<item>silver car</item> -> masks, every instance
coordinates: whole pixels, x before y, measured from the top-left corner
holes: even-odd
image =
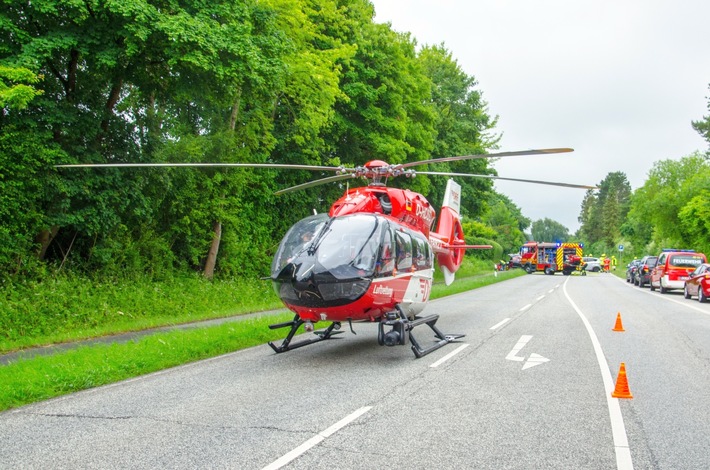
[[[586,271],[597,272],[601,271],[602,267],[599,259],[598,258],[590,257],[583,257],[582,259],[583,261],[586,265]]]

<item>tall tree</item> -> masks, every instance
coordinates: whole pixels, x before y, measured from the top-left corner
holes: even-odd
[[[493,192],[489,197],[487,204],[488,209],[480,219],[494,230],[496,234],[493,239],[498,242],[506,253],[517,252],[522,245],[526,240],[524,232],[530,225],[530,219],[523,216],[520,210],[507,196]]]
[[[608,247],[614,246],[615,242],[620,238],[622,226],[628,213],[631,194],[631,188],[624,172],[611,172],[600,182],[598,191],[589,190],[583,201],[580,215],[578,219],[581,223],[580,234],[590,245],[601,241]]]
[[[419,59],[431,84],[431,101],[436,111],[436,138],[430,155],[434,158],[488,153],[498,143],[498,138],[491,133],[498,119],[490,116],[487,107],[475,78],[466,74],[444,45],[436,45],[423,47],[419,54]],[[490,179],[461,177],[456,180],[462,187],[462,213],[473,218],[483,214],[487,198],[492,191],[493,185]],[[451,172],[490,175],[496,174],[487,159],[475,159],[464,161],[431,165],[433,171]],[[435,205],[440,205],[448,177],[431,177],[433,188],[431,198]]]
[[[378,159],[393,164],[428,158],[434,141],[434,115],[431,105],[430,84],[417,61],[414,43],[408,36],[396,33],[387,25],[373,23],[374,10],[367,0],[350,0],[339,2],[346,14],[336,36],[349,43],[357,45],[357,51],[352,58],[342,61],[342,79],[340,85],[343,95],[336,102],[332,124],[323,134],[324,141],[328,143],[328,154],[347,165],[362,165],[368,161]],[[406,185],[415,190],[426,193],[428,188],[428,178],[416,178],[415,180],[387,182],[393,185]],[[337,186],[323,188],[321,195],[330,200],[343,189]]]
[[[279,19],[283,24],[283,28],[292,41],[293,47],[285,57],[287,74],[282,88],[278,90],[274,101],[273,114],[275,145],[271,158],[282,163],[290,163],[339,166],[340,160],[325,139],[329,133],[334,120],[336,101],[348,99],[340,87],[343,65],[353,60],[357,47],[344,32],[354,20],[350,16],[354,14],[347,6],[335,1],[307,0],[297,4],[288,0],[278,0]],[[316,210],[321,212],[327,210],[329,199],[323,196],[323,192],[330,193],[338,188],[334,184],[322,190],[300,191],[278,197],[272,208],[274,215],[271,223],[276,234],[283,234],[292,223]],[[280,188],[291,187],[310,180],[333,175],[302,171],[281,171],[274,173],[275,184]],[[363,15],[362,22],[369,16]]]
[[[629,221],[644,221],[652,227],[651,241],[658,247],[680,246],[685,247],[703,233],[702,224],[697,224],[696,217],[702,216],[706,191],[710,191],[710,163],[699,152],[678,160],[664,160],[655,163],[644,185],[635,191],[631,200],[629,215]]]
[[[695,121],[691,122],[693,127],[708,143],[709,147],[706,152],[706,156],[710,158],[710,115],[704,116],[703,120]],[[710,110],[710,96],[706,97],[708,100],[708,104],[707,106],[709,112]],[[710,90],[710,84],[709,87]]]
[[[0,60],[27,67],[44,78],[38,85],[46,92],[23,111],[15,114],[12,125],[25,129],[46,129],[43,145],[48,148],[56,146],[65,153],[53,153],[53,161],[112,162],[181,159],[177,145],[182,139],[205,140],[195,148],[206,149],[202,155],[187,155],[197,161],[214,157],[213,149],[238,150],[218,157],[255,161],[266,159],[274,141],[270,129],[275,91],[283,82],[287,38],[278,27],[274,9],[259,2],[183,2],[179,5],[147,0],[71,3],[49,0],[2,5]],[[43,233],[57,234],[63,257],[69,247],[98,262],[97,249],[128,224],[134,234],[155,223],[168,193],[153,189],[166,184],[165,176],[154,173],[105,171],[64,172],[48,201],[38,198],[34,205],[43,215]],[[222,210],[229,212],[240,203],[240,193],[232,193],[224,178],[202,186],[213,188],[180,216],[205,225],[182,235],[202,233],[193,241],[205,246],[203,264],[222,222],[216,213]],[[172,199],[185,194],[173,186]],[[206,213],[205,219],[188,215]],[[232,141],[225,148],[225,135]]]
[[[558,222],[548,218],[533,221],[531,230],[533,239],[536,241],[545,242],[567,242],[570,236],[568,228]]]

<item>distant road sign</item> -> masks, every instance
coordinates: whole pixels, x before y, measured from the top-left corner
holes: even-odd
[[[618,250],[621,251],[619,252],[624,251],[624,247],[623,245],[619,245]]]

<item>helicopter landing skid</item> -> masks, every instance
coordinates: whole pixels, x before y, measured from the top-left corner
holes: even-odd
[[[424,317],[416,317],[410,321],[404,314],[399,307],[396,307],[400,318],[396,318],[391,315],[379,322],[378,341],[380,345],[394,346],[406,344],[406,334],[407,332],[411,343],[411,348],[417,358],[420,358],[457,339],[464,337],[466,334],[454,334],[446,335],[439,330],[435,325],[440,315],[432,315]],[[434,344],[426,348],[422,348],[411,331],[417,326],[427,324],[433,330],[438,341]],[[385,333],[384,326],[390,326],[393,328],[389,332]]]
[[[269,329],[275,329],[287,327],[290,327],[290,331],[279,347],[272,342],[268,343],[276,353],[281,353],[295,349],[327,339],[331,339],[334,335],[342,333],[342,331],[333,331],[340,328],[340,322],[334,322],[324,330],[320,331],[313,331],[316,337],[304,340],[291,344],[291,340],[298,330],[305,322],[297,314],[292,321],[288,322],[271,325],[269,325]]]

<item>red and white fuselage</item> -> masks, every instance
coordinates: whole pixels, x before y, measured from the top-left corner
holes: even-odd
[[[446,282],[450,283],[463,258],[464,242],[458,214],[460,189],[450,180],[436,233],[430,230],[436,215],[430,204],[421,194],[408,190],[374,185],[350,190],[332,205],[329,213],[309,217],[300,221],[291,228],[282,241],[272,264],[272,281],[281,300],[303,320],[313,322],[378,321],[397,306],[411,319],[425,308],[431,291],[435,257],[444,273]]]

